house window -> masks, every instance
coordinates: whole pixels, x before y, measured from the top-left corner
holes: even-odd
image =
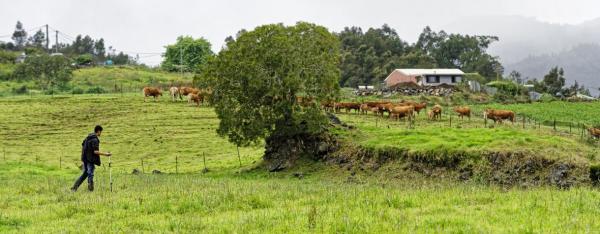
[[[439,83],[440,81],[440,76],[427,76],[427,80],[426,78],[427,83]]]

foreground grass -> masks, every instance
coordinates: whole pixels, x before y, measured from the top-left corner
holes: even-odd
[[[550,188],[538,188],[527,190],[505,189],[474,184],[458,184],[425,180],[405,182],[401,181],[374,181],[369,178],[356,179],[361,182],[350,182],[307,174],[306,179],[299,180],[285,174],[248,173],[241,175],[212,176],[195,174],[177,175],[115,175],[115,192],[108,192],[106,170],[99,170],[97,192],[69,193],[66,187],[76,175],[73,170],[66,171],[53,168],[10,163],[0,165],[0,206],[3,212],[0,216],[0,232],[38,233],[61,232],[185,232],[224,233],[303,233],[307,232],[348,233],[387,233],[391,232],[422,233],[440,232],[461,233],[501,232],[508,233],[554,233],[593,232],[600,229],[600,223],[596,218],[600,213],[600,193],[594,189],[579,188],[563,191]],[[90,220],[97,220],[88,227]]]
[[[447,233],[578,233],[599,231],[600,194],[596,188],[582,187],[566,190],[542,187],[524,190],[513,188],[508,189],[469,182],[461,183],[435,178],[425,178],[405,180],[379,175],[358,174],[312,162],[304,162],[300,167],[286,172],[270,173],[259,170],[250,170],[260,159],[263,150],[261,146],[240,148],[243,173],[239,173],[239,163],[236,148],[214,133],[218,122],[212,109],[191,107],[184,103],[172,103],[166,100],[144,103],[141,97],[131,95],[69,96],[0,99],[0,147],[7,152],[5,160],[0,154],[0,232],[21,233],[90,232],[96,233],[119,232],[271,233],[387,233],[391,232],[420,233],[442,232]],[[446,147],[508,147],[501,142],[506,141],[516,144],[522,140],[524,146],[533,150],[544,150],[534,144],[555,144],[554,137],[574,146],[581,146],[575,139],[513,129],[509,126],[492,129],[477,130],[467,123],[446,133],[437,131],[444,123],[417,122],[419,134],[402,134],[403,123],[378,122],[378,126],[362,116],[341,115],[346,120],[360,126],[364,133],[355,136],[361,143],[375,145],[389,141],[393,144],[405,144],[410,138],[415,149],[428,147],[416,137],[423,135],[437,144],[450,144]],[[81,141],[94,125],[99,123],[105,126],[101,147],[114,153],[113,164],[114,192],[109,192],[108,170],[106,166],[98,168],[96,176],[97,191],[70,193],[68,189],[79,174],[78,165]],[[133,168],[141,169],[141,159],[145,159],[144,174],[136,175],[129,174]],[[206,157],[209,173],[200,173],[203,167],[203,152]],[[504,137],[490,139],[487,134],[496,134]],[[164,174],[149,174],[154,169],[161,170]],[[476,146],[464,142],[478,139]],[[295,173],[302,173],[302,179],[296,178]],[[178,160],[177,175],[174,162]]]

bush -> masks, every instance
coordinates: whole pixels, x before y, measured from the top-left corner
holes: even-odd
[[[86,92],[86,93],[91,94],[99,94],[106,93],[105,89],[99,86],[97,86],[95,87],[89,88]]]
[[[557,98],[556,98],[552,95],[545,93],[543,94],[542,95],[538,101],[541,102],[550,102],[558,100]]]
[[[71,92],[73,93],[71,94],[83,94],[84,92],[84,90],[83,89],[79,87],[74,87],[76,88],[73,88]]]
[[[12,92],[15,94],[24,94],[28,93],[28,89],[26,85],[23,85],[18,88],[14,88],[13,86]]]
[[[47,89],[49,90],[45,90],[43,93],[46,95],[51,95],[58,94],[58,91],[54,89]]]

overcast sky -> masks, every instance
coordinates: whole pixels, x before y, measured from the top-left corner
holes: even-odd
[[[414,41],[424,26],[430,25],[436,30],[462,17],[488,15],[518,15],[536,18],[543,21],[562,24],[575,24],[600,17],[600,1],[590,0],[412,0],[337,0],[333,1],[319,0],[238,0],[194,1],[172,0],[167,1],[133,0],[105,0],[99,1],[77,0],[60,0],[46,1],[20,0],[16,1],[0,0],[0,37],[12,33],[17,20],[21,20],[27,30],[46,24],[74,37],[78,34],[87,34],[95,38],[103,37],[107,45],[112,45],[118,50],[128,52],[158,53],[164,51],[164,45],[173,43],[178,35],[190,35],[194,37],[204,37],[212,43],[215,53],[219,50],[225,37],[235,34],[240,28],[251,29],[258,25],[282,22],[286,24],[292,24],[298,21],[306,21],[323,25],[334,31],[338,31],[347,26],[378,27],[385,23],[396,29],[402,38],[411,42]],[[140,54],[142,62],[155,65],[161,61],[161,56]],[[68,41],[67,36],[61,36],[60,41]],[[0,39],[7,42],[11,37],[4,37]]]

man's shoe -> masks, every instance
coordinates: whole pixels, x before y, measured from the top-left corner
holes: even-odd
[[[92,182],[90,183],[88,183],[88,190],[90,191],[94,191],[94,183]]]

